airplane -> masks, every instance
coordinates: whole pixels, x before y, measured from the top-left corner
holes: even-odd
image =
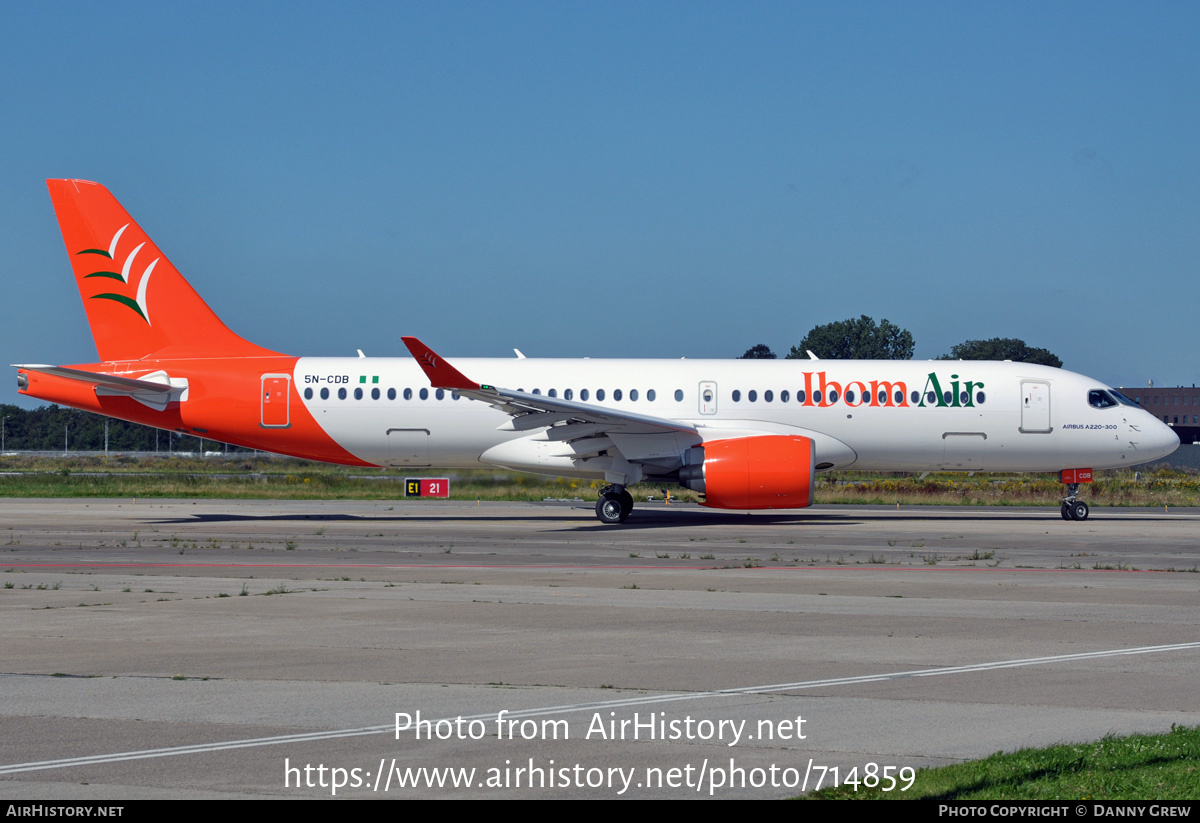
[[[1165,457],[1180,445],[1175,433],[1155,417],[1100,381],[1061,369],[1015,362],[784,360],[562,359],[445,359],[414,337],[403,337],[410,358],[296,357],[258,346],[230,331],[106,188],[89,180],[46,181],[101,362],[71,365],[16,364],[21,395],[181,433],[313,460],[366,467],[473,468],[485,466],[604,482],[595,513],[608,526],[625,522],[635,505],[627,486],[640,481],[677,484],[701,493],[706,506],[730,510],[793,509],[811,506],[817,473],[844,469],[910,472],[1061,472],[1068,489],[1060,504],[1063,520],[1086,520],[1090,509],[1077,493],[1093,469],[1129,466]]]

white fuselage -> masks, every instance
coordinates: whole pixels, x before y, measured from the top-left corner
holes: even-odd
[[[1146,411],[1128,404],[1098,406],[1089,403],[1089,391],[1108,389],[1099,381],[1061,369],[1012,362],[950,361],[499,359],[451,359],[460,372],[490,385],[542,394],[694,425],[703,441],[762,434],[799,434],[813,438],[818,469],[841,468],[883,471],[1053,471],[1073,467],[1110,468],[1138,464],[1168,455],[1179,445],[1175,433]],[[548,474],[603,476],[603,471],[565,453],[560,444],[547,441],[544,430],[511,431],[510,416],[481,402],[435,390],[412,358],[303,358],[296,363],[293,380],[305,406],[329,436],[362,461],[383,466],[479,467],[483,463]]]

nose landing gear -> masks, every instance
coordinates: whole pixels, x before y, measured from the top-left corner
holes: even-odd
[[[1085,521],[1090,513],[1089,505],[1085,502],[1077,499],[1079,483],[1068,483],[1067,488],[1067,495],[1061,500],[1061,516],[1065,520]]]

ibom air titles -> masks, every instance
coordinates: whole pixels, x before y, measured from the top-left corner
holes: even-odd
[[[910,398],[907,382],[901,381],[886,381],[878,380],[864,381],[854,380],[843,383],[828,379],[826,371],[803,372],[805,389],[801,404],[805,406],[826,408],[841,402],[850,407],[921,407],[973,408],[985,401],[985,382],[974,380],[962,380],[958,374],[952,374],[944,387],[936,372],[929,372],[920,393],[913,393]]]

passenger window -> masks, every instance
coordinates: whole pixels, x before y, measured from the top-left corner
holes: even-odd
[[[741,398],[741,394],[740,390],[733,390],[731,397],[734,402],[740,402]]]
[[[798,403],[804,403],[806,400],[806,392],[803,390],[798,390],[796,393],[796,399]]]
[[[818,390],[814,390],[812,394],[812,398],[814,403],[820,403],[822,400],[822,393]]]
[[[931,390],[926,395],[926,402],[929,404],[937,404],[937,397],[936,393]]]
[[[564,398],[567,400],[573,400],[573,390],[569,388],[564,390]]]
[[[421,388],[419,392],[419,396],[422,401],[427,400],[429,396],[428,388]]]
[[[394,401],[396,399],[397,395],[395,388],[388,388],[387,396],[390,401]]]
[[[339,388],[338,393],[338,399],[345,400],[347,396],[347,390],[344,388]]]
[[[580,391],[580,397],[582,401],[587,401],[590,395],[589,390],[585,388]]]
[[[623,394],[621,389],[615,389],[613,395],[615,401],[619,401],[623,399]]]
[[[754,390],[750,390],[748,393],[748,398],[749,402],[757,402],[757,392]]]
[[[634,389],[630,391],[629,395],[631,401],[637,401],[639,396],[638,390]]]
[[[828,394],[829,403],[833,403],[837,402],[839,396],[837,390],[831,390]]]
[[[854,403],[855,397],[855,392],[852,390],[847,390],[845,393],[845,398],[847,403]]]
[[[355,388],[354,392],[354,396],[356,400],[361,400],[363,397],[363,390],[360,388]]]
[[[970,394],[963,390],[960,394],[960,404],[964,406],[970,402]]]
[[[684,392],[678,388],[674,393],[674,397],[677,402],[682,402],[684,398]]]
[[[656,392],[653,388],[647,391],[647,402],[654,402],[656,399]]]
[[[986,400],[986,394],[982,391],[978,391],[976,395],[976,405],[982,405]]]
[[[445,393],[443,389],[440,388],[435,391],[435,396],[437,400],[443,400]]]
[[[532,390],[532,394],[536,395],[540,395],[542,393],[541,392],[539,388],[535,388]]]
[[[406,401],[412,399],[413,395],[411,388],[404,388],[403,396]]]
[[[598,401],[605,401],[605,389],[597,389],[596,396]]]
[[[313,391],[311,387],[305,388],[304,395],[305,399],[311,400],[313,397]]]
[[[901,405],[904,401],[904,393],[900,390],[896,390],[894,394],[894,401],[896,405]],[[914,391],[914,395],[916,394]]]
[[[781,403],[785,403],[789,402],[790,394],[787,390],[783,390],[780,394],[780,399]]]
[[[329,397],[329,392],[328,388],[322,388],[320,391],[320,396],[322,400],[327,400]]]
[[[769,390],[764,392],[764,401],[768,403],[773,402],[774,396],[773,391]]]
[[[547,393],[549,397],[554,398],[558,397],[557,396],[557,390],[553,388],[549,389]]]

